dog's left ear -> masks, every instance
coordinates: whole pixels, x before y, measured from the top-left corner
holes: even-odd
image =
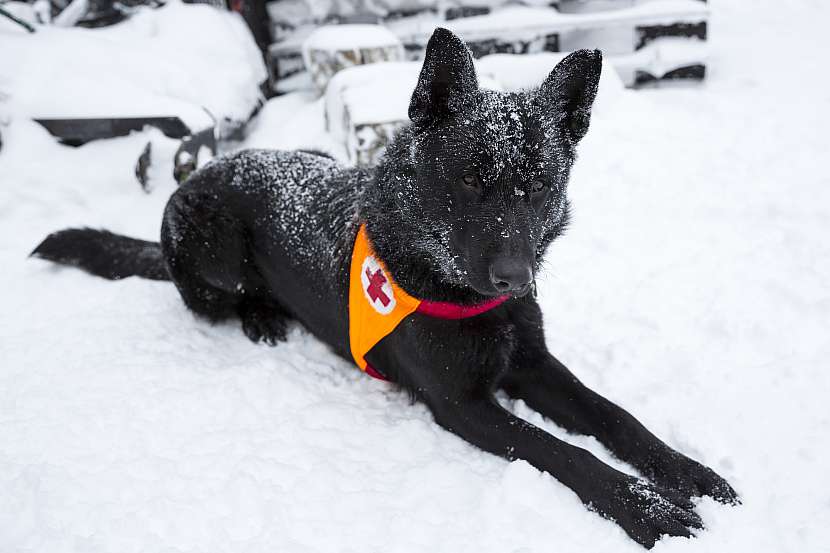
[[[581,140],[589,128],[591,108],[597,92],[602,66],[602,53],[598,50],[583,50],[574,51],[559,62],[540,87],[539,94],[542,101],[547,105],[549,110],[555,110],[563,125],[566,132],[575,143]]]
[[[458,112],[466,102],[473,99],[478,89],[477,79],[470,51],[462,40],[447,29],[437,28],[428,42],[425,57],[418,81],[410,102],[408,113],[413,123],[417,125],[425,125],[440,120]]]

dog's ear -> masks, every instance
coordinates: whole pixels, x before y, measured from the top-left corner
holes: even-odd
[[[602,55],[600,51],[583,49],[573,52],[559,62],[540,87],[540,97],[549,110],[555,110],[566,132],[574,142],[581,140],[587,132],[589,126],[591,109],[597,92],[602,66]]]
[[[427,45],[425,58],[416,87],[413,93],[408,112],[410,119],[417,125],[426,125],[458,112],[466,102],[473,99],[478,89],[478,84],[471,53],[463,41],[451,32],[443,28],[436,28]]]

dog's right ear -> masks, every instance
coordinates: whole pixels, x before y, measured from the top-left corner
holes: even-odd
[[[464,103],[473,99],[478,89],[478,84],[471,53],[463,41],[447,29],[437,27],[427,45],[425,58],[416,87],[412,96],[408,112],[410,118],[415,125],[426,125],[442,119],[460,111]]]

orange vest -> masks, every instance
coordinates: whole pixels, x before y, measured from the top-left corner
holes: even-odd
[[[367,363],[365,356],[380,340],[392,332],[406,316],[416,312],[443,319],[460,319],[474,316],[494,308],[508,299],[508,295],[497,297],[478,305],[470,306],[416,299],[397,285],[381,260],[375,253],[368,238],[364,223],[359,228],[353,249],[350,270],[349,297],[349,332],[351,353],[358,367],[373,377],[385,380],[384,376]]]

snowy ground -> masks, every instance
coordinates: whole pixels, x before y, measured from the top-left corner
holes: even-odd
[[[19,110],[2,130],[5,144],[0,156],[0,552],[278,551],[283,552],[639,552],[616,526],[586,511],[568,489],[523,462],[509,463],[479,451],[434,425],[428,412],[388,386],[358,372],[300,329],[276,349],[251,344],[234,323],[211,326],[193,319],[171,285],[131,279],[112,283],[25,257],[49,231],[71,225],[92,225],[147,238],[157,236],[160,212],[173,186],[167,170],[155,172],[153,194],[142,193],[131,171],[146,134],[70,148],[59,146]],[[704,500],[699,506],[708,528],[697,540],[666,539],[654,551],[809,553],[830,551],[830,370],[830,178],[827,171],[830,88],[825,65],[830,48],[824,39],[830,8],[822,2],[714,3],[711,77],[704,86],[628,92],[611,117],[598,118],[585,141],[571,186],[575,215],[571,231],[550,251],[549,270],[540,288],[550,346],[590,385],[621,403],[670,444],[710,465],[731,481],[742,495],[743,505],[735,509]],[[295,95],[269,103],[249,143],[279,147],[324,144],[319,104]],[[592,439],[564,436],[608,459]],[[514,410],[562,435],[520,403]]]

